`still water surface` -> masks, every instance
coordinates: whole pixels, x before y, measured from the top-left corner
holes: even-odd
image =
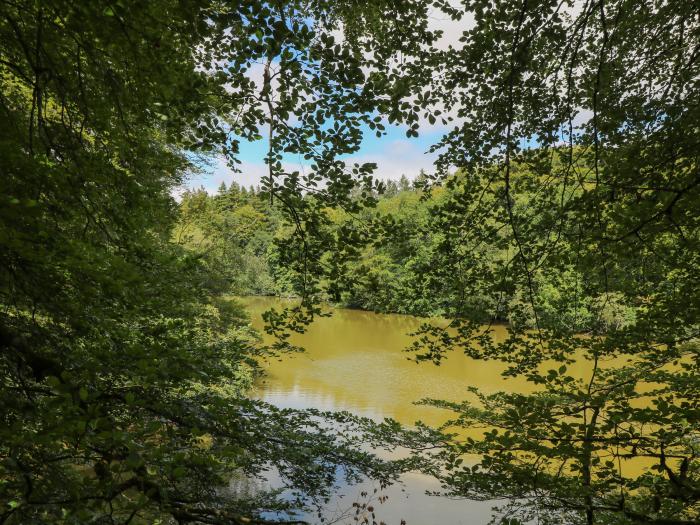
[[[529,390],[526,381],[501,377],[502,365],[491,362],[474,361],[457,352],[449,356],[439,367],[429,363],[416,364],[404,350],[412,342],[409,333],[417,329],[423,320],[411,316],[379,314],[355,310],[333,309],[332,317],[318,318],[304,335],[293,336],[292,342],[307,349],[303,354],[285,357],[266,366],[267,374],[257,385],[255,396],[279,407],[302,409],[311,407],[327,410],[346,410],[356,414],[379,419],[389,416],[408,426],[419,420],[430,425],[437,425],[448,419],[449,414],[442,410],[413,404],[418,400],[428,397],[458,401],[468,396],[467,388],[474,385],[485,391],[512,390]],[[375,505],[378,523],[381,519],[388,525],[399,524],[403,518],[410,525],[444,524],[449,525],[488,523],[494,502],[475,502],[428,496],[424,492],[439,490],[439,484],[429,477],[419,474],[409,474],[404,477],[402,486],[391,487],[383,493],[390,498],[383,504]],[[326,512],[326,517],[331,520],[340,516],[356,500],[362,501],[358,494],[363,490],[372,493],[373,486],[344,487],[340,498],[332,502]],[[285,305],[278,299],[256,297],[244,299],[255,328],[262,329],[261,313],[272,307]],[[505,335],[505,329],[497,326],[498,335]],[[353,523],[349,520],[340,523]]]

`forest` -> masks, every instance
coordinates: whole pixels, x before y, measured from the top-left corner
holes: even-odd
[[[391,488],[418,474],[432,483],[421,497],[463,503],[459,522],[504,525],[688,525],[700,522],[700,3],[689,0],[298,0],[221,2],[216,0],[12,0],[0,6],[0,524],[250,524],[351,523],[389,525],[378,512]],[[445,414],[442,424],[398,420],[391,411],[372,414],[343,405],[278,403],[258,394],[272,363],[293,363],[324,377],[321,359],[298,361],[304,336],[329,317],[350,311],[413,323],[400,356],[430,382],[459,355],[476,371],[495,364],[503,387],[482,388],[465,378],[444,398],[441,388],[409,403]],[[409,141],[429,140],[430,167],[392,178],[363,156],[368,143],[399,132]],[[232,177],[215,191],[194,185],[207,166],[221,161]],[[349,364],[364,357],[359,340],[381,340],[382,323],[375,333],[343,332]],[[347,511],[331,519],[326,512],[343,490],[367,485]],[[251,188],[239,184],[254,148],[264,169]],[[397,525],[453,523],[438,513],[413,522],[407,499]],[[258,326],[244,298],[275,297]],[[377,379],[398,389],[403,379],[387,375]],[[480,516],[470,502],[487,503],[488,517]]]
[[[318,295],[320,301],[342,307],[427,317],[447,315],[451,298],[447,280],[430,277],[430,270],[439,262],[441,209],[452,199],[459,198],[453,188],[460,178],[459,173],[444,187],[435,187],[426,192],[420,189],[425,182],[425,175],[419,173],[413,182],[404,176],[397,182],[388,179],[374,196],[377,205],[361,212],[359,219],[365,226],[380,233],[346,264],[342,280]],[[287,227],[281,211],[270,205],[267,196],[258,188],[239,187],[234,180],[228,189],[224,182],[216,194],[211,196],[203,189],[184,192],[181,197],[180,214],[174,234],[178,243],[199,256],[210,271],[212,292],[222,294],[296,297],[293,280],[274,240],[285,237]],[[586,284],[586,274],[572,264],[549,273],[537,275],[535,305],[540,323],[567,329],[574,333],[601,332],[633,324],[641,297],[626,298],[619,292],[610,291],[605,296]],[[512,323],[512,306],[522,303],[526,289],[514,285],[499,304],[484,294],[469,296],[473,318],[485,322]],[[336,235],[359,217],[351,217],[340,208],[331,208],[326,235]],[[480,251],[489,266],[495,267],[508,259],[507,251],[493,243]],[[534,310],[521,323],[530,327],[535,327]],[[333,250],[321,254],[321,260],[333,258]],[[525,206],[534,195],[525,193],[522,198]]]

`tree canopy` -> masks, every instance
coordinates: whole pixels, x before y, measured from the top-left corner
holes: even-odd
[[[452,284],[452,332],[440,332],[427,327],[416,347],[420,358],[439,361],[445,350],[457,347],[478,359],[498,359],[508,365],[507,375],[525,375],[539,390],[532,396],[478,393],[465,404],[438,404],[456,411],[456,425],[488,427],[482,440],[464,442],[444,453],[448,473],[441,476],[450,494],[479,498],[501,497],[513,503],[503,511],[510,523],[534,519],[544,523],[694,523],[699,519],[697,443],[698,297],[698,108],[700,31],[698,6],[691,2],[524,2],[466,2],[463,16],[473,16],[474,26],[465,32],[459,46],[435,55],[440,73],[429,89],[456,111],[457,124],[440,143],[442,173],[451,165],[460,167],[465,175],[447,182],[454,194],[434,212],[435,225],[444,237],[431,265],[434,278]],[[510,339],[497,345],[474,314],[476,298],[484,298],[489,309],[508,309]],[[633,315],[624,322],[609,324],[607,317],[614,308],[630,309]],[[459,459],[465,452],[484,455],[480,464],[465,466]],[[590,316],[586,330],[577,322],[563,322],[567,313]],[[584,378],[568,370],[572,362],[589,363]],[[547,285],[558,293],[554,303],[541,300]],[[485,247],[501,251],[500,258],[484,257]],[[507,301],[518,294],[520,302]]]
[[[0,521],[8,523],[244,523],[294,519],[294,510],[329,497],[339,471],[351,480],[367,475],[388,483],[403,469],[418,465],[439,478],[449,496],[508,501],[497,518],[502,523],[690,524],[700,520],[700,464],[698,460],[700,272],[698,214],[700,207],[700,5],[683,0],[467,1],[462,3],[406,1],[175,2],[75,2],[44,0],[0,5],[0,170],[0,333],[2,381],[0,403]],[[439,363],[449,350],[506,363],[505,375],[525,376],[535,388],[531,395],[475,392],[462,403],[425,400],[456,415],[439,433],[404,430],[345,414],[282,410],[246,397],[260,359],[289,350],[288,330],[301,330],[318,312],[320,299],[378,310],[444,315],[452,320],[447,329],[425,324],[411,349],[416,360]],[[389,124],[402,126],[408,137],[417,136],[423,123],[446,126],[434,172],[421,174],[417,190],[373,179],[374,165],[347,162],[367,133],[383,134]],[[177,203],[173,195],[203,156],[221,155],[235,168],[242,140],[269,144],[260,192],[222,187],[217,197],[190,191]],[[223,295],[236,290],[299,294],[301,307],[267,314],[268,329],[279,341],[266,347],[248,327],[241,308]],[[433,447],[402,463],[384,462],[357,446],[360,435],[374,445]],[[265,475],[276,468],[288,490],[279,494],[244,494],[235,482]],[[460,41],[442,47],[429,21],[439,15],[464,23]],[[487,428],[481,439],[458,440],[453,430],[459,426]],[[495,342],[488,326],[506,320],[510,336]],[[310,170],[288,170],[288,157],[303,158]],[[585,376],[569,371],[584,362]]]
[[[294,218],[305,256],[315,247],[306,237],[317,218],[314,208],[301,199],[301,184],[315,185],[319,175],[281,174],[282,150],[308,156],[329,181],[317,201],[342,202],[345,189],[367,173],[368,167],[346,167],[337,155],[357,149],[358,128],[383,101],[390,71],[366,79],[361,67],[379,64],[407,30],[428,39],[421,6],[407,6],[401,18],[381,16],[387,7],[379,3],[365,21],[346,18],[352,6],[333,2],[291,2],[274,5],[258,2],[73,2],[69,1],[7,2],[0,7],[1,156],[0,239],[2,379],[0,441],[0,520],[4,523],[121,523],[150,522],[251,523],[283,518],[273,511],[299,508],[328,496],[339,471],[352,478],[368,474],[388,481],[395,469],[355,446],[353,434],[323,432],[329,425],[361,432],[368,422],[343,414],[297,413],[250,400],[245,395],[258,362],[267,352],[250,332],[239,306],[220,299],[214,272],[196,255],[172,240],[176,208],[172,193],[195,167],[196,156],[219,152],[234,160],[238,140],[256,138],[267,128],[271,146],[266,190]],[[289,489],[285,494],[251,494],[235,490],[235,478],[260,477],[275,468]],[[354,37],[334,45],[333,32],[342,21]],[[245,70],[262,63],[262,86],[256,85]],[[284,127],[292,116],[298,119],[296,129]]]

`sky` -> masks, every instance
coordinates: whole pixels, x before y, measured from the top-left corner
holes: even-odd
[[[438,142],[447,129],[439,125],[430,125],[426,123],[419,131],[419,137],[407,138],[405,134],[407,128],[403,126],[385,124],[387,133],[379,138],[369,128],[363,129],[365,137],[358,152],[346,158],[349,163],[359,163],[372,162],[376,163],[375,177],[381,180],[397,180],[404,174],[410,179],[415,178],[421,170],[431,171],[436,154],[428,152],[430,146]],[[223,181],[228,187],[233,180],[238,184],[246,187],[259,185],[261,179],[267,172],[264,158],[268,148],[267,139],[252,142],[240,142],[240,173],[234,173],[227,165],[223,157],[213,159],[209,166],[202,166],[202,173],[189,178],[185,186],[193,189],[202,187],[210,193],[215,193]],[[471,20],[453,21],[441,13],[433,13],[429,20],[432,29],[439,29],[443,31],[443,36],[437,46],[446,50],[449,45],[457,44],[462,32],[472,26]],[[305,163],[289,158],[285,164],[285,170],[304,170]],[[252,74],[261,76],[261,70]]]
[[[429,172],[437,155],[433,153],[428,153],[429,147],[441,138],[444,130],[433,129],[423,133],[416,138],[406,138],[404,126],[392,126],[386,135],[378,138],[368,129],[359,151],[345,159],[350,163],[359,163],[372,162],[377,163],[376,178],[383,180],[397,180],[404,174],[410,179],[414,178],[422,168]],[[215,193],[223,181],[228,186],[233,182],[246,187],[259,185],[262,177],[267,174],[267,167],[263,160],[267,150],[267,140],[241,143],[239,158],[242,162],[239,166],[241,173],[234,173],[227,165],[223,157],[218,157],[208,166],[202,166],[203,173],[190,177],[186,185],[192,189],[202,187],[210,193]],[[285,169],[302,171],[309,164],[289,158],[285,163]]]

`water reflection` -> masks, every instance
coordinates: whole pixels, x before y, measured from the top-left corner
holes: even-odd
[[[354,310],[334,309],[332,318],[318,318],[305,334],[293,336],[292,342],[307,349],[306,353],[273,361],[266,366],[268,374],[257,386],[255,396],[278,406],[301,409],[312,407],[327,410],[344,410],[376,419],[391,417],[408,426],[420,421],[435,427],[449,419],[450,413],[433,407],[417,406],[415,402],[427,397],[456,401],[471,397],[468,387],[476,387],[485,393],[501,391],[531,392],[534,386],[521,378],[504,379],[501,375],[504,366],[497,362],[471,359],[458,352],[452,352],[439,367],[429,363],[416,364],[404,350],[412,341],[410,334],[425,321],[410,316],[378,314]],[[452,524],[489,522],[493,502],[454,501],[443,498],[426,496],[425,492],[441,489],[434,479],[418,474],[405,475],[405,492],[399,487],[389,488],[390,501],[382,506],[379,518],[389,524],[407,520],[408,525],[437,523]],[[247,298],[246,302],[255,328],[262,328],[261,313],[273,306],[283,306],[279,300],[267,298]],[[634,458],[624,462],[623,476],[639,476],[653,464],[651,460]],[[588,381],[594,364],[582,355],[567,371],[575,377]],[[346,510],[358,494],[373,487],[344,487],[335,505]],[[602,367],[630,364],[620,357],[603,361]],[[483,429],[461,429],[459,436],[479,437]],[[494,336],[497,341],[506,337],[506,329],[496,325]],[[553,367],[555,363],[544,363],[544,368]]]
[[[500,374],[502,366],[496,363],[475,361],[457,353],[450,356],[438,367],[428,363],[416,364],[404,350],[411,342],[409,333],[417,329],[422,321],[411,316],[376,314],[362,311],[335,309],[331,318],[318,318],[305,334],[293,336],[293,343],[305,347],[306,353],[283,358],[266,364],[267,376],[258,383],[255,394],[259,398],[280,407],[302,409],[311,407],[326,410],[344,410],[376,419],[391,417],[408,426],[419,420],[431,425],[439,425],[450,415],[433,407],[417,406],[413,403],[425,397],[453,400],[463,400],[470,385],[489,391],[503,390],[507,384]],[[354,510],[352,503],[357,501],[373,506],[377,522],[399,525],[402,519],[410,525],[439,523],[450,524],[470,524],[487,523],[491,514],[492,503],[454,500],[426,495],[426,491],[436,491],[441,488],[434,479],[418,473],[410,473],[403,477],[404,486],[397,485],[375,494],[375,486],[368,484],[342,488],[338,495],[324,511],[325,519],[342,523],[353,523]],[[262,329],[261,313],[273,306],[282,306],[280,299],[258,298],[244,298],[255,328]],[[509,379],[506,387],[511,390],[528,389],[526,381]],[[505,329],[497,326],[497,336],[504,337]],[[383,504],[377,501],[378,495],[389,496]]]
[[[319,408],[348,410],[372,417],[392,417],[405,424],[411,424],[418,420],[435,425],[443,422],[446,418],[444,411],[412,404],[425,397],[430,397],[458,401],[467,396],[467,387],[476,386],[487,392],[506,389],[506,381],[501,377],[502,365],[495,362],[476,361],[458,353],[451,354],[439,367],[430,363],[416,364],[404,350],[412,340],[408,334],[418,328],[422,321],[411,316],[378,314],[353,310],[335,309],[331,318],[318,318],[305,334],[292,337],[293,342],[306,348],[306,353],[271,362],[267,367],[267,377],[258,385],[258,394],[263,398],[281,406],[299,408],[313,406]],[[268,298],[247,298],[246,302],[256,328],[262,328],[261,313],[280,301]],[[518,379],[508,379],[507,388],[512,392],[531,388],[526,381]],[[496,337],[504,337],[504,327],[495,327]]]

